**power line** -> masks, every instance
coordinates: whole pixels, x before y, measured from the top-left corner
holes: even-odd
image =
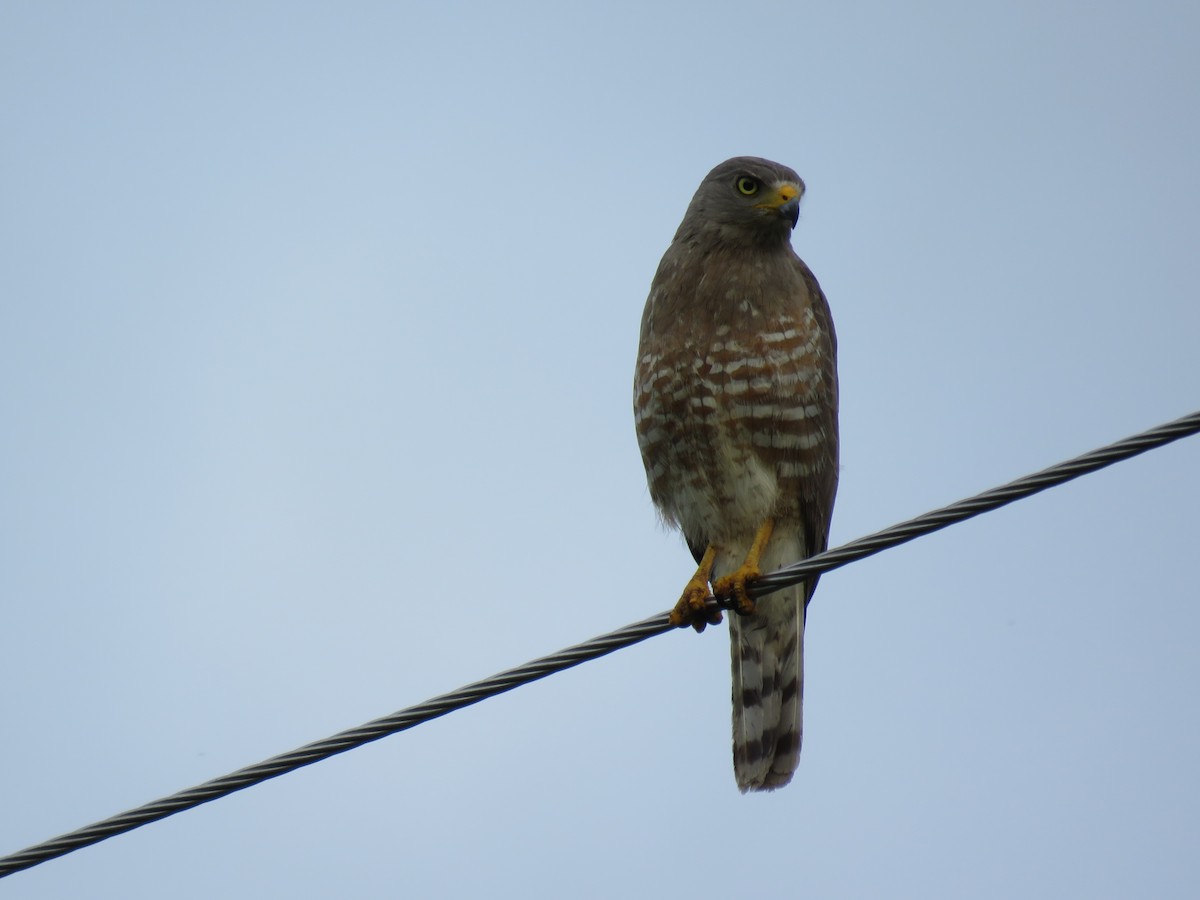
[[[1186,416],[1105,446],[992,489],[874,533],[775,571],[757,581],[750,590],[751,595],[759,596],[796,584],[807,576],[831,570],[1024,498],[1177,440],[1200,432],[1200,410]]]
[[[331,757],[631,645],[672,629],[665,612],[414,706],[253,765],[1,858],[0,873],[3,877]],[[755,583],[752,594],[760,596],[794,584],[810,575],[825,572],[978,515],[1200,431],[1200,410],[1184,417],[851,542],[779,570]]]

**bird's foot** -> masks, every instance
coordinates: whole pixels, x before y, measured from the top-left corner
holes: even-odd
[[[698,568],[685,587],[681,597],[670,614],[669,621],[672,626],[679,627],[690,626],[699,633],[703,631],[708,624],[718,624],[723,620],[719,607],[707,605],[710,595],[708,583],[715,558],[715,548],[708,547]]]
[[[747,616],[753,614],[756,608],[755,599],[748,594],[748,589],[762,574],[757,564],[745,563],[731,574],[720,579],[713,585],[713,592],[721,607],[731,609],[741,616]]]
[[[718,625],[722,620],[722,614],[719,608],[715,606],[710,607],[707,603],[711,596],[707,581],[693,578],[685,587],[681,597],[670,614],[669,620],[671,625],[678,627],[690,626],[699,633],[709,624]]]
[[[744,561],[737,570],[717,580],[712,587],[720,607],[733,609],[738,615],[747,616],[754,613],[756,605],[748,590],[755,580],[761,577],[760,560],[773,532],[774,526],[773,519],[768,518],[760,526]]]

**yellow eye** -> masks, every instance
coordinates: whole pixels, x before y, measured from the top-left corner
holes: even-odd
[[[746,196],[752,196],[758,192],[760,185],[756,179],[744,176],[737,179],[736,186],[739,192]]]

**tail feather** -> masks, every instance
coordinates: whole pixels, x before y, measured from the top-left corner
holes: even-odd
[[[788,783],[797,767],[800,753],[802,729],[804,602],[807,592],[806,586],[802,584],[764,597],[754,614],[747,617],[729,616],[731,640],[734,769],[739,789],[743,791],[773,790]]]

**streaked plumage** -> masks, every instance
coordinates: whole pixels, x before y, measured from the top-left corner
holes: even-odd
[[[763,159],[742,156],[718,165],[701,183],[655,275],[643,316],[634,388],[635,422],[651,496],[665,521],[681,529],[698,563],[710,545],[715,552],[710,580],[715,584],[740,568],[763,522],[775,522],[759,563],[763,573],[825,549],[838,475],[836,340],[826,300],[810,270],[791,248],[790,237],[804,185],[793,170]],[[733,734],[735,774],[741,790],[770,790],[789,782],[800,754],[804,610],[817,581],[764,597],[750,616],[730,615],[733,682]]]

